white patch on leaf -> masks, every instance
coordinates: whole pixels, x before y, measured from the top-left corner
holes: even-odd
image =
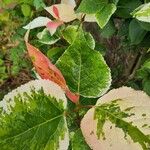
[[[54,97],[58,100],[63,100],[63,104],[65,109],[67,106],[67,100],[63,90],[58,85],[53,82],[49,80],[33,80],[35,81],[31,81],[23,85],[22,85],[6,95],[5,95],[3,99],[0,103],[0,107],[2,107],[4,112],[7,112],[5,113],[10,114],[11,112],[11,107],[14,107],[15,106],[14,97],[18,95],[19,94],[23,97],[24,92],[28,93],[29,95],[31,94],[31,90],[34,89],[35,91],[39,91],[42,87],[43,89],[45,94],[50,95],[53,97]]]
[[[72,6],[74,9],[76,7],[76,3],[75,0],[61,0],[61,4],[66,4]]]

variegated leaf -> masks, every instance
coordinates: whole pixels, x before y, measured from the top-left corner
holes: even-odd
[[[61,4],[66,4],[72,6],[73,8],[76,7],[76,3],[75,0],[61,0]]]
[[[65,115],[64,114],[67,104],[67,100],[63,91],[59,86],[52,82],[47,80],[36,80],[28,83],[18,88],[7,94],[4,98],[0,103],[0,108],[1,112],[0,117],[0,149],[3,150],[24,150],[22,149],[29,150],[43,150],[43,149],[47,150],[51,149],[56,150],[67,150],[69,145],[69,139],[68,132]]]
[[[53,5],[49,7],[44,8],[54,17],[54,18],[59,19],[59,20],[64,22],[68,22],[72,21],[77,18],[73,8],[72,6],[65,4],[55,4],[57,5]]]
[[[33,20],[27,25],[22,28],[27,29],[32,29],[45,26],[46,28],[47,23],[52,21],[50,20],[52,19],[46,18],[48,17],[44,17],[40,16],[42,17],[38,17]]]
[[[136,91],[130,88],[126,87],[121,88],[112,90],[100,98],[97,102],[96,106],[89,110],[81,122],[81,129],[86,141],[93,150],[114,150],[118,149],[125,150],[148,150],[150,147],[150,97],[141,91]]]
[[[150,24],[150,2],[145,4],[144,4],[140,6],[131,13],[133,17],[134,17],[139,20],[145,22],[149,22]]]

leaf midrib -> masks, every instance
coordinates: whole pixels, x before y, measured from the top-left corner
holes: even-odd
[[[80,93],[80,87],[81,75],[81,70],[82,62],[81,53],[79,57],[80,57],[79,60],[80,58],[79,66],[79,70],[78,83],[78,93]]]
[[[64,114],[62,114],[58,116],[53,118],[41,123],[34,126],[28,129],[27,130],[20,133],[14,136],[6,138],[0,142],[1,143],[8,140],[15,138],[22,135],[31,130],[37,127],[39,127],[49,122],[54,121],[54,120],[59,118],[64,116],[62,115]]]

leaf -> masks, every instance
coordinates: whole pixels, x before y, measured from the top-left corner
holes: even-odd
[[[79,129],[74,132],[71,133],[73,134],[71,140],[72,150],[90,150],[89,146],[87,145],[82,134],[81,130]]]
[[[96,18],[96,20],[99,26],[102,28],[106,25],[112,15],[115,11],[116,9],[116,5],[112,3],[108,3],[108,0],[97,0],[93,2],[92,0],[82,0],[82,1],[77,11],[77,12],[84,13],[87,15],[92,14],[94,14]],[[94,19],[95,21],[95,19],[92,15],[93,20],[92,18],[92,23]],[[90,19],[86,19],[87,22]]]
[[[34,0],[33,3],[36,8],[37,11],[38,9],[46,7],[45,2],[44,4],[43,0]]]
[[[131,18],[132,17],[130,13],[135,9],[142,4],[140,0],[119,0],[117,7],[117,10],[115,14],[120,17],[123,18]]]
[[[147,4],[144,4],[135,9],[132,13],[132,16],[137,19],[144,22],[149,22],[150,24],[150,3],[145,3]]]
[[[22,12],[25,17],[27,17],[31,16],[31,9],[30,5],[26,4],[22,4],[21,7]]]
[[[62,35],[65,40],[70,44],[72,44],[76,38],[78,34],[78,30],[81,30],[77,28],[79,27],[77,26],[70,25],[62,31]],[[95,41],[93,37],[90,33],[86,32],[84,32],[84,35],[86,39],[88,46],[93,49],[95,48]]]
[[[49,12],[53,17],[60,20],[60,21],[67,22],[73,21],[77,17],[74,11],[74,8],[72,6],[65,4],[56,4],[49,7],[46,7],[45,10]],[[56,15],[56,11],[58,11],[57,13]]]
[[[101,32],[101,36],[105,38],[110,38],[116,31],[116,29],[113,21],[110,20],[102,30]]]
[[[46,26],[48,22],[52,22],[51,21],[49,18],[40,16],[41,17],[38,17],[31,21],[31,22],[22,28],[27,29],[32,29],[40,27]]]
[[[105,5],[100,11],[96,13],[96,17],[98,25],[102,28],[107,24],[109,20],[112,15],[116,10],[116,5],[115,5],[112,3]]]
[[[134,19],[130,22],[129,29],[129,35],[131,42],[131,44],[135,44],[136,45],[140,43],[143,39],[147,32],[148,31],[146,31],[143,29],[141,27],[138,22]]]
[[[150,39],[150,34],[146,34],[146,35],[142,41],[139,45],[140,47],[144,47],[148,49],[149,49],[150,45],[150,41],[149,43]]]
[[[148,80],[144,80],[143,83],[143,89],[150,97],[150,79],[146,79]]]
[[[51,49],[47,51],[47,55],[50,60],[51,60],[54,65],[59,58],[65,51],[67,48],[65,47],[53,47],[55,48],[51,48]]]
[[[78,33],[77,30],[78,26],[69,25],[69,26],[65,28],[62,32],[62,35],[65,40],[70,44],[72,44],[76,37]]]
[[[110,85],[111,79],[110,71],[103,58],[100,53],[96,51],[91,49],[87,44],[83,31],[79,31],[77,36],[73,43],[69,47],[58,60],[55,65],[60,69],[64,76],[69,87],[73,92],[78,93],[82,96],[87,97],[98,97],[104,93],[105,92],[106,92]]]
[[[100,98],[97,102],[96,106],[89,110],[81,122],[81,129],[86,141],[93,150],[105,149],[107,150],[111,149],[112,150],[120,149],[125,150],[148,150],[150,146],[150,136],[149,138],[150,130],[150,103],[150,97],[141,91],[136,91],[130,88],[126,87],[121,88],[112,90]]]
[[[139,21],[139,25],[145,30],[150,31],[150,23],[144,22]]]
[[[61,0],[61,4],[64,4],[71,5],[73,8],[76,7],[76,3],[75,0]]]
[[[89,47],[92,49],[96,48],[95,47],[95,41],[92,35],[90,34],[92,33],[86,32],[85,31],[84,36],[85,38]]]
[[[28,83],[20,87],[5,95],[4,99],[0,103],[1,108],[0,121],[1,119],[0,126],[0,146],[2,150],[18,150],[27,149],[25,150],[34,149],[38,150],[47,149],[51,149],[55,150],[59,149],[63,150],[67,150],[69,145],[69,139],[67,126],[66,119],[64,115],[64,111],[67,105],[67,101],[64,93],[59,86],[52,82],[47,80],[36,80]]]
[[[49,31],[51,35],[51,36],[56,32],[57,28],[63,24],[63,22],[58,20],[59,21],[52,21],[48,22],[46,26]]]
[[[66,93],[66,94],[70,100],[71,100],[75,103],[79,100],[79,96],[71,92],[68,88],[66,84],[66,82],[62,74],[58,68],[50,62],[50,60],[42,53],[35,47],[30,44],[27,41],[26,44],[28,52],[29,55],[38,74],[39,74],[42,79],[47,79],[52,81],[59,85]]]
[[[84,20],[86,22],[96,22],[96,19],[95,15],[91,14],[93,15],[87,14],[86,13]],[[81,20],[81,19],[80,18],[80,20]]]
[[[100,11],[101,11],[104,6],[108,3],[108,0],[95,0],[93,3],[93,0],[82,0],[80,5],[77,11],[78,12],[84,13],[87,14],[95,14]]]
[[[40,43],[51,45],[57,42],[60,38],[56,35],[51,36],[51,35],[47,28],[45,28],[42,32],[38,33],[37,36],[39,38],[39,42],[42,42]]]

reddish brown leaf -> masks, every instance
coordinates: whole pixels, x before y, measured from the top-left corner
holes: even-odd
[[[26,43],[27,49],[30,57],[37,72],[40,76],[43,79],[47,79],[52,81],[59,85],[66,93],[67,97],[73,102],[76,103],[79,99],[79,95],[72,93],[68,88],[66,84],[66,82],[62,74],[58,68],[50,62],[50,60],[40,51],[38,49],[27,42]]]

